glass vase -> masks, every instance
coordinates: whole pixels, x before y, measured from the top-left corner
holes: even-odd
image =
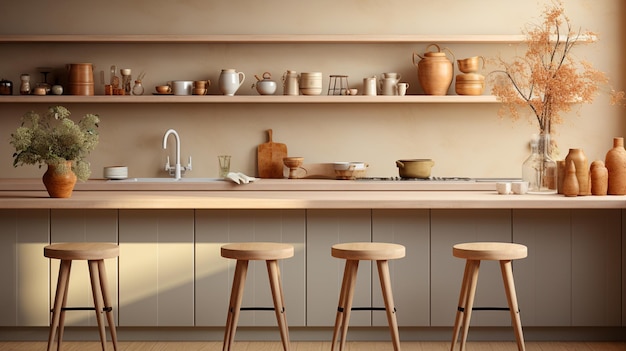
[[[557,164],[550,156],[551,152],[550,139],[549,133],[542,133],[531,140],[531,154],[522,165],[522,180],[529,183],[528,194],[557,194]]]

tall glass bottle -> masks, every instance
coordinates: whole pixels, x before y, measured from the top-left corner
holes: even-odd
[[[528,194],[556,194],[557,190],[557,169],[556,162],[550,156],[550,135],[547,133],[542,133],[539,135],[533,135],[530,142],[531,148],[531,154],[524,162],[522,166],[522,180],[529,182]]]

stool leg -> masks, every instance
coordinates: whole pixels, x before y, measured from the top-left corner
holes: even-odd
[[[98,269],[97,261],[93,260],[89,260],[88,263],[93,297],[96,317],[97,323],[98,325],[102,349],[104,351],[106,350],[106,335],[104,322],[103,317],[104,310],[104,306],[102,294],[102,289],[100,284],[100,280]]]
[[[506,294],[511,316],[512,323],[515,331],[518,349],[520,351],[524,351],[525,347],[518,304],[516,294],[512,270],[512,265],[510,260],[505,261],[500,261],[501,270]]]
[[[459,335],[463,313],[465,306],[465,302],[467,298],[467,289],[469,285],[469,280],[470,262],[466,261],[461,287],[457,311],[456,314],[453,332],[452,342],[450,350],[453,351]]]
[[[58,277],[51,324],[49,334],[47,349],[47,351],[51,351],[54,339],[58,327],[59,333],[57,343],[57,350],[61,350],[64,324],[59,327],[60,322],[62,315],[64,318],[64,309],[67,298],[67,292],[72,260],[61,260]]]
[[[227,317],[223,347],[223,351],[229,351],[233,342],[237,325],[243,294],[248,265],[248,260],[237,260],[231,293]]]
[[[266,262],[274,305],[275,312],[279,328],[284,351],[288,351],[290,343],[289,338],[289,334],[286,316],[283,291],[278,263],[276,260],[267,260]]]
[[[479,271],[480,261],[478,260],[467,260],[470,264],[469,271],[469,277],[466,300],[464,304],[464,315],[461,345],[461,351],[465,350],[467,336],[470,323],[471,316],[475,294]]]
[[[99,273],[99,277],[104,306],[107,310],[105,311],[113,345],[114,350],[117,351],[117,339],[115,323],[112,308],[112,304],[108,293],[109,291],[104,260],[98,260],[97,263]]]
[[[336,335],[339,331],[340,345],[339,350],[343,351],[345,347],[346,339],[350,316],[357,274],[359,261],[357,260],[346,260],[346,265],[344,271],[344,277],[341,290],[333,339],[333,343],[330,350],[333,351],[335,346]]]
[[[400,342],[397,321],[394,301],[393,298],[388,262],[387,260],[378,260],[377,263],[378,270],[382,293],[385,305],[388,323],[394,348],[395,351],[400,351]]]

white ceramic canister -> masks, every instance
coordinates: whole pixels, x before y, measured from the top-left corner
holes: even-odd
[[[300,76],[300,92],[304,95],[320,95],[323,89],[322,86],[322,72],[303,72]]]
[[[168,82],[172,92],[175,95],[191,95],[192,93],[193,81],[177,80],[178,81],[174,81]]]
[[[234,96],[236,92],[243,83],[245,79],[245,74],[242,72],[238,72],[234,69],[222,69],[219,78],[219,88],[221,92],[225,95],[230,96]]]
[[[292,70],[287,70],[283,75],[282,79],[283,81],[284,95],[299,95],[299,85],[297,72]]]
[[[373,96],[377,95],[376,77],[375,76],[373,77],[364,78],[363,80],[363,95]]]

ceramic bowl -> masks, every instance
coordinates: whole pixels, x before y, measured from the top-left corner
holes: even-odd
[[[155,89],[157,92],[158,93],[162,94],[166,94],[171,92],[171,89],[169,85],[158,85],[160,86],[156,86]]]
[[[365,162],[334,162],[333,165],[334,169],[338,171],[347,170],[363,170],[367,168],[367,166]]]

